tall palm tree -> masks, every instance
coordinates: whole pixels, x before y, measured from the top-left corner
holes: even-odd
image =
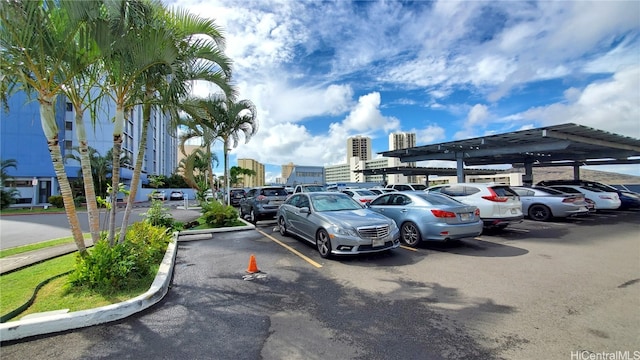
[[[113,100],[116,108],[113,131],[113,152],[112,189],[119,188],[120,177],[119,160],[122,148],[125,117],[141,98],[143,93],[143,74],[149,69],[159,65],[171,66],[177,56],[177,52],[167,27],[159,26],[155,18],[163,7],[159,1],[149,0],[114,0],[105,3],[98,15],[90,14],[95,16],[93,37],[99,48],[105,64],[103,84],[105,91]],[[115,242],[115,221],[117,206],[112,206],[110,210],[107,239],[112,246]],[[112,203],[115,203],[117,195],[115,191],[110,194]],[[125,233],[126,226],[120,230]]]
[[[149,21],[158,21],[159,26],[166,26],[178,54],[171,64],[160,63],[146,69],[141,75],[144,91],[142,99],[143,109],[142,134],[131,184],[131,190],[123,218],[122,227],[126,226],[137,191],[146,145],[146,136],[150,122],[152,105],[159,111],[175,112],[182,98],[187,95],[190,90],[189,85],[195,80],[201,80],[216,84],[223,92],[233,95],[233,90],[229,85],[228,79],[231,74],[230,60],[223,54],[220,48],[224,43],[222,32],[212,20],[198,17],[184,11],[165,11],[160,8],[158,14]],[[119,242],[124,241],[124,232],[121,231]]]
[[[108,180],[112,172],[112,149],[108,150],[105,155],[101,155],[98,150],[89,146],[87,150],[90,163],[90,169],[89,180],[95,185],[93,186],[97,191],[97,195],[103,197],[107,197],[107,188]],[[83,157],[81,147],[77,146],[72,149],[72,152],[65,155],[65,160],[73,160],[80,162]],[[130,159],[125,154],[121,154],[119,163],[120,167],[124,167],[130,165]],[[83,177],[86,176],[84,171],[82,169],[79,174]]]
[[[79,5],[74,1],[58,0],[25,1],[13,0],[0,1],[0,67],[3,73],[2,98],[6,100],[6,95],[16,90],[24,90],[29,96],[35,93],[40,105],[41,124],[48,145],[54,169],[60,189],[73,238],[81,256],[86,256],[86,248],[74,202],[71,187],[65,171],[61,148],[58,136],[59,132],[55,117],[55,106],[58,95],[62,93],[64,87],[72,86],[72,79],[85,71],[90,64],[87,60],[87,48],[77,40],[85,37],[79,35],[87,28],[72,9]],[[81,5],[92,3],[88,0]]]
[[[207,152],[201,149],[196,149],[182,160],[180,165],[182,168],[185,180],[189,186],[199,191],[203,191],[207,190],[200,185],[203,184],[209,184],[209,188],[214,188],[214,178],[211,173],[213,165],[218,163],[217,155],[215,153]]]
[[[218,137],[222,139],[224,147],[224,157],[225,171],[224,171],[227,205],[230,205],[230,182],[228,158],[228,151],[237,147],[239,142],[240,134],[244,134],[245,142],[247,144],[251,137],[257,133],[259,125],[255,105],[249,100],[240,100],[236,102],[232,99],[224,100],[220,99],[216,104],[216,108],[215,117],[217,121],[216,130]]]

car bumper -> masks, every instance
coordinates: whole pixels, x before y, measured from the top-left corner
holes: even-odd
[[[373,241],[369,239],[346,236],[334,235],[331,236],[332,246],[332,254],[337,255],[353,255],[369,253],[374,253],[388,250],[396,248],[400,246],[400,238],[399,233],[397,230],[395,233],[384,238],[384,245],[378,246],[373,246]]]
[[[504,226],[515,223],[519,223],[523,221],[524,217],[524,215],[520,215],[516,216],[499,218],[482,218],[482,220],[484,224],[484,226]]]
[[[427,241],[446,241],[479,236],[482,232],[483,228],[483,221],[479,221],[473,223],[453,225],[444,223],[439,224],[429,223],[427,229],[421,229],[422,238]]]

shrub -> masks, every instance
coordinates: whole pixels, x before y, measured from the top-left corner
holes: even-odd
[[[75,269],[69,276],[69,283],[72,288],[85,288],[105,294],[110,294],[117,291],[137,286],[142,282],[151,280],[154,275],[159,264],[163,258],[168,244],[171,240],[171,236],[167,232],[166,228],[154,226],[146,222],[138,222],[131,225],[128,230],[124,242],[112,246],[104,239],[97,242],[94,246],[90,254],[84,257],[77,255]]]
[[[16,198],[19,194],[18,190],[14,188],[10,189],[6,189],[0,190],[0,209],[3,209],[16,202]]]
[[[207,225],[215,228],[220,227],[233,226],[238,218],[238,212],[234,207],[230,206],[224,205],[217,201],[213,201],[211,202],[202,204],[203,217]]]
[[[174,222],[168,208],[164,207],[162,201],[156,200],[152,200],[151,206],[147,212],[139,215],[145,217],[145,221],[149,223],[154,226],[163,226],[168,228],[172,227]]]
[[[75,207],[80,207],[82,204],[86,202],[86,198],[83,196],[76,196],[78,197],[74,198],[74,204],[77,206]]]
[[[63,199],[61,195],[53,195],[48,198],[48,202],[54,206],[58,208],[62,208],[64,207],[64,203]]]

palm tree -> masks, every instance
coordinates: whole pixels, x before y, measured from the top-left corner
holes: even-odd
[[[0,189],[4,188],[4,185],[5,181],[13,179],[13,177],[9,175],[7,169],[12,168],[17,169],[17,161],[14,159],[7,159],[5,160],[1,160],[0,165],[1,165],[0,170]]]
[[[104,93],[109,95],[115,103],[115,115],[113,131],[112,188],[119,189],[120,171],[118,165],[122,147],[125,117],[136,104],[143,95],[143,74],[149,69],[159,65],[171,66],[177,56],[177,52],[169,32],[165,26],[157,26],[156,16],[164,11],[161,3],[153,0],[118,0],[105,2],[98,13],[87,13],[95,17],[93,37],[99,48],[104,61]],[[110,210],[107,240],[113,246],[115,237],[115,219],[117,207],[113,205]],[[117,195],[115,191],[110,194],[112,203],[115,203]],[[120,230],[125,233],[126,226]],[[143,134],[140,139],[146,139]]]
[[[3,72],[2,98],[6,100],[6,95],[16,90],[23,90],[29,95],[36,95],[40,105],[41,123],[48,145],[54,169],[60,189],[73,238],[81,256],[86,256],[86,247],[74,203],[72,190],[64,168],[62,153],[58,136],[59,132],[55,117],[55,106],[58,95],[62,93],[64,88],[72,86],[72,79],[85,71],[90,62],[85,45],[77,40],[86,38],[80,35],[86,28],[73,9],[79,6],[76,2],[60,0],[20,1],[16,0],[0,1],[0,19],[2,24],[0,28],[0,66]],[[85,1],[81,6],[88,6],[93,2]]]
[[[217,155],[215,153],[207,152],[201,149],[196,149],[181,161],[181,166],[183,170],[185,180],[189,186],[200,191],[204,191],[207,189],[201,185],[204,184],[209,184],[209,188],[213,189],[214,179],[212,175],[211,177],[212,165],[218,163]]]
[[[122,223],[123,228],[127,225],[140,177],[146,144],[146,136],[151,116],[151,108],[154,104],[157,109],[174,112],[180,101],[190,90],[189,84],[194,80],[203,80],[215,84],[226,93],[233,94],[233,89],[227,84],[231,73],[230,61],[218,48],[224,44],[224,39],[221,31],[212,20],[200,18],[184,11],[159,11],[157,17],[152,19],[168,29],[170,36],[177,51],[177,55],[171,64],[160,63],[146,69],[141,75],[144,91],[142,100],[143,108],[142,134],[135,166],[131,183],[131,190]],[[119,242],[124,241],[124,232],[121,232]]]
[[[253,170],[240,167],[236,166],[232,166],[229,171],[230,177],[230,183],[237,187],[240,182],[245,182],[242,176],[239,175],[246,175],[253,176],[257,173]]]
[[[107,188],[108,180],[112,172],[112,149],[108,150],[103,157],[95,148],[89,146],[87,149],[88,156],[90,163],[90,173],[89,178],[97,191],[97,195],[103,197],[107,197]],[[78,146],[73,148],[71,153],[65,155],[65,159],[70,160],[74,160],[80,162],[82,157],[81,152],[81,147]],[[120,161],[120,167],[124,167],[130,165],[130,159],[125,154],[121,154]],[[85,174],[82,169],[79,175],[84,178]]]
[[[222,139],[224,147],[225,186],[227,205],[230,205],[230,180],[228,162],[228,151],[237,147],[239,140],[239,134],[243,132],[246,144],[251,137],[257,133],[258,129],[258,125],[257,114],[255,106],[250,100],[241,100],[236,102],[231,99],[224,101],[218,101],[216,107],[217,131],[218,137]]]

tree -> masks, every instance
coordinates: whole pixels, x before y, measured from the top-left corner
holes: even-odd
[[[17,169],[17,161],[14,159],[7,159],[1,161],[0,180],[0,208],[4,208],[13,203],[17,194],[17,190],[15,188],[5,189],[5,182],[14,178],[9,175],[7,169],[12,168]]]
[[[159,62],[145,69],[140,75],[140,81],[143,91],[141,101],[143,108],[142,135],[131,183],[131,190],[123,218],[122,227],[126,227],[132,208],[132,204],[136,194],[141,172],[146,144],[146,136],[151,117],[152,106],[159,110],[174,113],[182,98],[187,95],[194,80],[202,80],[217,85],[224,93],[233,94],[233,90],[228,84],[228,80],[231,74],[230,61],[219,48],[224,44],[222,32],[215,24],[213,20],[201,18],[184,11],[167,11],[161,7],[156,7],[154,15],[146,18],[152,28],[160,27],[166,30],[166,39],[175,51],[175,57],[171,58],[171,62]],[[124,241],[124,232],[121,231],[119,242]]]
[[[240,167],[236,166],[232,166],[229,171],[230,177],[230,183],[237,187],[242,181],[243,183],[243,178],[241,175],[255,176],[256,172],[253,170]]]
[[[35,93],[40,105],[41,124],[48,144],[53,166],[60,189],[73,238],[81,256],[86,256],[86,248],[74,202],[71,187],[65,171],[60,144],[58,136],[59,132],[55,117],[55,105],[58,95],[62,93],[64,87],[72,86],[72,79],[85,71],[88,65],[86,50],[78,40],[86,38],[80,35],[86,28],[73,9],[79,6],[75,1],[55,0],[27,1],[8,0],[0,2],[0,67],[3,73],[2,98],[6,100],[6,95],[17,90],[24,90],[30,97]],[[92,1],[85,1],[81,6],[88,6]]]
[[[101,155],[96,149],[89,146],[87,149],[88,156],[90,164],[90,178],[92,181],[94,187],[97,191],[97,195],[105,198],[107,195],[108,182],[112,173],[112,149],[108,150],[105,155]],[[71,152],[65,156],[65,160],[74,160],[79,162],[81,158],[81,152],[80,147],[74,147]],[[121,168],[122,167],[130,165],[130,159],[125,154],[121,154],[119,163]],[[79,176],[84,177],[85,172],[81,170]]]
[[[229,205],[229,197],[230,179],[228,169],[228,151],[233,148],[237,147],[241,133],[245,136],[245,144],[258,130],[257,114],[254,104],[248,100],[235,101],[231,98],[220,95],[212,95],[206,98],[188,98],[182,105],[182,109],[190,117],[189,129],[197,129],[208,136],[213,138],[222,140],[224,148],[224,168],[225,189],[227,193],[227,205]]]

